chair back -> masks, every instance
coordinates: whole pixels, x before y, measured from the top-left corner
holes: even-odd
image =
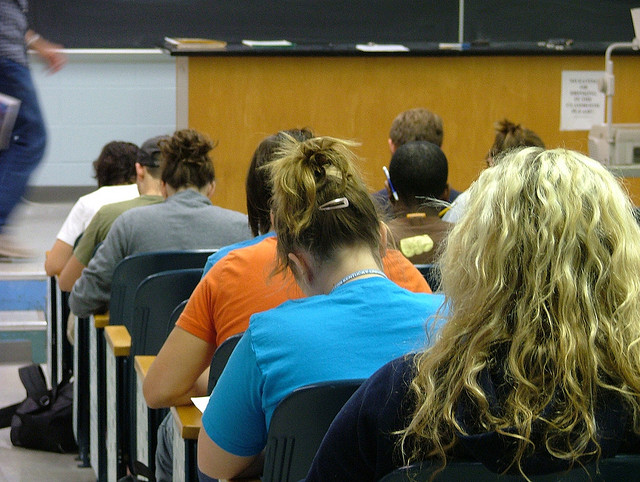
[[[423,276],[429,285],[433,292],[438,291],[440,286],[440,275],[439,266],[436,264],[416,264],[415,266],[420,272]]]
[[[230,356],[241,337],[242,337],[243,333],[239,333],[229,337],[218,346],[214,354],[211,362],[208,383],[208,393],[212,392],[225,367]]]
[[[281,401],[275,409],[268,431],[263,478],[263,482],[278,482],[296,481],[305,478],[320,444],[332,421],[346,402],[362,383],[362,379],[355,380],[342,380],[312,384],[295,390]]]
[[[612,458],[602,459],[597,463],[588,464],[584,468],[577,466],[571,470],[557,473],[533,476],[528,477],[533,482],[588,482],[621,481],[640,480],[640,454],[620,454]],[[447,463],[446,468],[432,479],[436,482],[456,482],[462,480],[467,480],[477,482],[514,482],[525,481],[525,478],[517,475],[503,475],[492,472],[481,463],[476,461],[452,461]],[[425,482],[430,481],[433,473],[437,470],[438,463],[423,462],[423,463],[397,469],[383,477],[379,482]]]
[[[202,267],[195,268],[164,271],[150,275],[141,282],[135,293],[133,304],[133,317],[125,324],[131,336],[131,348],[123,375],[122,387],[128,387],[122,395],[128,417],[124,423],[128,430],[128,440],[129,460],[135,461],[137,450],[137,411],[136,390],[137,378],[135,372],[134,359],[135,355],[157,355],[166,339],[168,322],[177,305],[189,298],[202,276]],[[151,456],[154,452],[157,428],[162,419],[162,412],[155,411],[148,416],[149,434],[149,443],[148,452]],[[153,469],[154,462],[150,457],[150,464]]]
[[[135,292],[133,318],[125,321],[132,340],[131,355],[156,355],[166,340],[167,332],[166,327],[176,307],[189,298],[202,276],[202,267],[197,268],[179,269],[159,272],[146,277],[140,284]]]
[[[147,276],[163,271],[191,268],[203,268],[207,259],[217,249],[199,249],[195,250],[176,250],[139,253],[128,256],[118,263],[114,271],[111,286],[111,291],[109,309],[109,323],[113,325],[127,324],[126,320],[130,320],[133,315],[133,305],[135,293],[138,286]]]
[[[185,299],[179,304],[175,308],[171,314],[166,327],[166,333],[165,337],[168,337],[171,332],[175,326],[178,319],[184,310],[185,307],[189,300]]]

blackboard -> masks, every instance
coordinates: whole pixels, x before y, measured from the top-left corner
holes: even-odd
[[[35,30],[68,48],[150,48],[162,45],[164,36],[214,38],[233,43],[246,39],[286,39],[301,44],[344,44],[366,42],[388,43],[457,42],[459,32],[458,1],[453,0],[210,0],[30,0],[30,19]],[[510,42],[533,44],[553,38],[573,39],[576,43],[585,42],[598,43],[596,50],[603,50],[609,42],[633,40],[633,30],[629,9],[640,5],[639,0],[465,0],[464,5],[464,42],[486,40],[490,43]]]
[[[458,3],[448,1],[432,2],[421,0],[306,0],[43,0],[30,0],[31,21],[36,31],[68,48],[148,48],[162,45],[164,36],[181,37],[203,37],[224,40],[228,42],[240,42],[244,39],[266,40],[285,39],[298,43],[330,43],[434,41],[453,42],[458,38]]]
[[[634,36],[633,26],[630,13],[631,8],[640,6],[640,0],[477,0],[465,3],[464,41],[488,40],[492,42],[528,42],[535,43],[552,39],[570,39],[576,42],[600,42],[606,44],[617,42],[631,42]]]

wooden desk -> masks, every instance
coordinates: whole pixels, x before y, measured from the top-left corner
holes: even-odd
[[[92,315],[89,325],[89,363],[92,368],[89,380],[90,418],[90,454],[91,464],[99,481],[106,480],[107,474],[107,449],[105,435],[107,428],[106,422],[105,353],[104,329],[109,323],[109,314]]]
[[[106,371],[106,413],[107,481],[117,480],[126,475],[126,466],[124,457],[126,449],[126,439],[128,427],[124,426],[127,419],[126,408],[123,398],[126,387],[124,383],[124,373],[127,368],[126,362],[131,346],[131,338],[126,327],[122,325],[106,326],[104,330],[104,337],[106,341],[105,351]]]
[[[161,411],[148,408],[145,401],[143,391],[143,383],[150,366],[155,358],[155,356],[137,355],[134,359],[134,365],[137,378],[136,383],[136,416],[135,427],[130,427],[136,431],[136,452],[137,460],[149,467],[153,467],[155,463],[152,456],[155,452],[157,437],[156,433],[152,433],[153,430],[157,431],[158,421],[154,420],[154,416]]]
[[[201,425],[201,418],[202,414],[194,404],[170,408],[174,419],[173,460],[173,480],[177,482],[188,482],[193,480],[197,480],[197,441]]]
[[[87,359],[91,358],[89,342],[90,319],[75,317],[74,324],[73,369],[74,376],[73,393],[73,429],[79,449],[80,466],[85,467],[90,466],[92,461],[90,457],[91,443],[91,413],[92,409],[90,395],[90,374],[91,362],[87,363]],[[97,478],[98,474],[97,464],[93,467]]]

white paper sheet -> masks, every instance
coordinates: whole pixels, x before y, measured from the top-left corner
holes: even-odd
[[[604,123],[605,111],[605,95],[597,89],[599,80],[604,77],[604,71],[562,71],[561,110],[560,131],[590,130],[593,125]]]
[[[356,47],[359,50],[365,52],[408,52],[409,50],[406,46],[398,44],[382,44],[369,43],[365,44],[357,44]]]
[[[192,397],[191,399],[194,405],[203,413],[208,403],[210,397],[208,396],[205,396],[201,397]]]

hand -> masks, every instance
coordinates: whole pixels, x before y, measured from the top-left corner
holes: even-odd
[[[43,38],[39,38],[29,46],[36,51],[39,57],[47,63],[49,72],[54,73],[60,70],[67,62],[67,56],[62,51],[62,45],[50,42]]]

